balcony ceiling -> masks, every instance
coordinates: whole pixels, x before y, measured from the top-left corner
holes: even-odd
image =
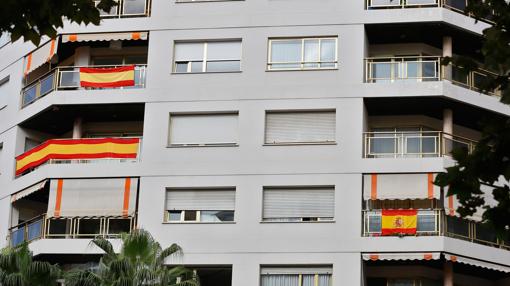
[[[135,121],[143,121],[144,117],[144,104],[99,104],[95,105],[60,105],[52,106],[19,124],[21,127],[56,135],[61,135],[72,130],[75,118],[80,117],[86,122],[102,122]]]
[[[449,108],[453,110],[454,123],[460,125],[476,130],[480,130],[480,120],[485,119],[499,119],[503,120],[507,118],[502,115],[474,106],[440,97],[401,97],[395,98],[390,97],[386,98],[365,98],[364,101],[369,116],[413,115],[423,115],[442,120],[444,109]]]
[[[478,59],[481,55],[480,53],[482,41],[481,36],[444,23],[434,22],[428,23],[416,23],[394,24],[369,24],[365,26],[368,39],[370,44],[387,44],[410,43],[424,43],[442,50],[442,43],[444,35],[453,37],[453,52],[456,54],[470,56]]]

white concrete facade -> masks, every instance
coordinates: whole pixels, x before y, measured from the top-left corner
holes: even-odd
[[[98,27],[67,24],[61,34],[133,31],[149,31],[146,87],[142,89],[76,90],[55,91],[21,109],[20,91],[23,87],[23,57],[34,49],[33,45],[19,41],[0,48],[0,80],[9,75],[9,82],[0,89],[0,238],[7,238],[11,220],[11,195],[45,179],[140,177],[137,226],[148,229],[163,246],[176,242],[183,247],[183,260],[167,262],[191,265],[232,265],[232,286],[260,286],[260,267],[266,265],[331,265],[333,269],[333,285],[365,285],[362,253],[381,252],[446,252],[510,267],[510,251],[442,236],[404,237],[362,237],[363,173],[438,173],[453,162],[448,158],[364,158],[364,132],[369,131],[371,115],[365,105],[365,99],[396,98],[441,98],[501,116],[510,116],[510,108],[493,97],[455,85],[448,81],[376,83],[364,83],[364,59],[370,55],[365,25],[404,23],[443,23],[456,29],[478,35],[489,25],[445,8],[430,8],[367,10],[362,0],[294,0],[199,1],[187,3],[153,0],[150,17],[104,20]],[[135,163],[87,164],[45,165],[24,176],[15,177],[15,157],[23,153],[27,131],[20,124],[55,106],[115,104],[144,103],[143,138],[140,161]],[[262,221],[262,193],[265,186],[335,186],[335,215],[332,221],[290,223]],[[226,187],[236,188],[235,221],[226,223],[170,223],[164,221],[166,188]],[[286,144],[275,146],[264,145],[265,113],[272,110],[334,110],[336,115],[335,144]],[[291,71],[267,71],[268,38],[333,36],[338,38],[338,68],[329,70]],[[200,147],[168,147],[170,113],[212,113],[217,112],[238,112],[238,146]],[[205,40],[242,39],[241,71],[233,73],[177,74],[173,72],[174,41]],[[43,239],[30,243],[35,254],[70,254],[97,253],[85,239]],[[472,135],[479,132],[455,124],[456,110],[445,111],[448,123],[428,117],[440,130]],[[508,281],[490,282],[482,280],[458,285],[510,285]],[[74,137],[83,132],[76,125]],[[392,119],[399,124],[399,116]]]

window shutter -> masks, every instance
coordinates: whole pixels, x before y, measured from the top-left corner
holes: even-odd
[[[335,142],[335,111],[314,111],[312,112],[270,112],[266,113],[266,126],[265,143],[288,143],[299,142],[303,143],[324,142]]]
[[[319,266],[321,267],[314,266],[306,267],[308,266],[288,267],[278,267],[261,267],[261,275],[281,275],[304,274],[312,274],[310,275],[319,274],[332,274],[332,266]]]
[[[177,190],[171,189],[167,190],[166,207],[167,210],[228,210],[233,211],[235,208],[235,189],[203,189],[195,190],[191,189],[187,190]]]
[[[196,43],[176,43],[175,46],[174,57],[175,55],[175,61],[201,61],[203,60],[204,50],[204,43],[202,42],[198,42]]]
[[[241,60],[241,41],[227,41],[225,42],[207,42],[207,60]]]
[[[234,144],[238,142],[238,114],[231,113],[233,114],[206,114],[184,115],[170,115],[170,144],[180,145],[195,144]]]
[[[263,219],[278,218],[301,218],[306,217],[329,218],[334,217],[334,187],[329,187],[325,188],[265,188],[263,198]]]

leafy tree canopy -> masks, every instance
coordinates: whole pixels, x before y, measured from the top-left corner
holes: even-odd
[[[23,37],[24,41],[30,41],[38,45],[42,36],[55,37],[57,33],[57,29],[63,27],[64,21],[66,19],[79,24],[90,24],[99,25],[100,21],[100,14],[98,9],[109,11],[111,7],[117,5],[115,0],[100,0],[96,8],[94,0],[2,0],[2,9],[0,9],[0,34],[6,32],[10,34],[13,42]]]
[[[457,161],[457,165],[447,168],[447,172],[438,175],[436,182],[439,186],[448,187],[448,195],[456,195],[461,205],[458,211],[462,217],[473,215],[477,208],[484,207],[483,221],[492,227],[500,238],[506,239],[510,238],[510,118],[498,121],[488,120],[481,122],[482,130],[482,137],[472,153],[468,154],[467,150],[455,150],[452,157]],[[483,67],[495,73],[493,77],[488,77],[481,83],[482,91],[486,92],[496,90],[501,92],[501,103],[510,104],[510,91],[509,87],[510,65],[510,5],[508,1],[502,0],[469,0],[466,12],[472,15],[478,20],[490,19],[492,25],[483,31],[483,40],[482,53],[484,58]],[[470,71],[479,68],[480,64],[468,58],[462,57],[447,58],[445,64],[451,62]],[[494,206],[489,206],[482,196],[481,186],[493,188],[492,194],[498,204]]]

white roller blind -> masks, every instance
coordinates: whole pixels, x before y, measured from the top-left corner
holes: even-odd
[[[241,41],[226,41],[224,42],[207,42],[207,60],[241,60]]]
[[[318,188],[265,188],[263,196],[263,219],[278,218],[303,218],[307,217],[328,218],[334,217],[334,187]]]
[[[394,200],[417,199],[440,199],[440,188],[433,183],[437,174],[427,173],[421,173],[417,174],[364,174],[363,192],[365,200]]]
[[[24,73],[25,75],[29,73],[44,64],[50,61],[57,52],[59,39],[57,38],[49,41],[40,46],[35,50],[27,55],[24,59]]]
[[[261,267],[261,275],[281,275],[304,274],[312,274],[310,275],[319,274],[332,274],[333,270],[331,266],[308,266],[310,267],[304,266],[299,266],[295,267]]]
[[[175,61],[199,61],[203,60],[204,52],[204,43],[201,42],[197,43],[199,42],[195,43],[176,43],[175,45],[175,49],[174,53],[175,57]]]
[[[166,199],[166,210],[235,210],[235,189],[168,189]]]
[[[50,193],[47,213],[49,217],[95,216],[113,216],[132,215],[136,210],[136,203],[138,184],[138,178],[110,178],[108,179],[52,179],[50,183]],[[59,192],[59,181],[61,181],[61,187]],[[60,206],[56,203],[60,200]]]
[[[184,145],[191,144],[234,144],[238,142],[238,114],[228,113],[230,114],[207,114],[185,115],[177,115],[175,114],[170,116],[170,144]]]
[[[309,111],[305,112],[266,112],[266,120],[265,143],[287,143],[300,142],[304,143],[309,142],[335,142],[335,111]]]

